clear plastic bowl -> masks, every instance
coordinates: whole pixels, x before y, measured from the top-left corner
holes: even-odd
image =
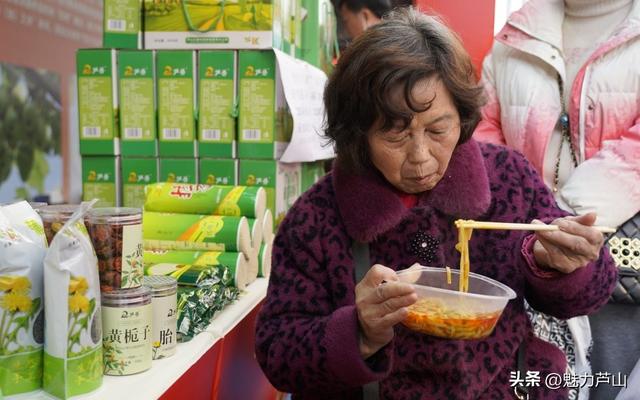
[[[413,330],[430,335],[450,339],[479,339],[490,336],[508,301],[516,297],[515,292],[507,286],[490,278],[474,273],[469,273],[469,292],[458,292],[458,286],[460,274],[458,269],[451,269],[451,284],[447,284],[447,274],[445,268],[424,267],[417,267],[396,272],[400,281],[412,284],[415,288],[418,299],[416,303],[409,307],[409,316],[403,321],[404,325]]]

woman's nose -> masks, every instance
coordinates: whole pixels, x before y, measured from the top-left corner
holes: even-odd
[[[419,132],[421,133],[413,133],[411,143],[409,150],[408,156],[408,160],[412,163],[416,163],[417,164],[426,162],[430,157],[429,141],[427,139],[425,133]]]

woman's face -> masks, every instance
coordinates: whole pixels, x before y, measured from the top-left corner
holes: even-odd
[[[460,136],[460,120],[458,112],[448,91],[439,78],[426,78],[417,82],[412,91],[412,98],[419,104],[431,102],[431,107],[426,111],[416,114],[407,129],[395,128],[385,132],[374,126],[368,136],[369,152],[373,164],[395,188],[402,192],[414,194],[433,189],[443,176]],[[398,89],[390,101],[402,101],[402,91]]]

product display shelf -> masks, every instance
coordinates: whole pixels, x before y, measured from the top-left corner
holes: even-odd
[[[259,278],[245,289],[234,303],[228,306],[214,318],[208,328],[188,342],[178,344],[176,354],[167,358],[153,361],[152,368],[144,372],[128,376],[104,376],[103,385],[97,390],[89,394],[73,397],[73,399],[103,399],[110,398],[129,399],[135,392],[135,398],[141,400],[159,398],[208,352],[222,340],[224,336],[233,330],[266,296],[268,279],[264,278]],[[41,391],[28,397],[32,399],[54,399],[46,393]]]
[[[258,278],[244,290],[236,302],[222,310],[212,321],[207,330],[217,337],[224,337],[238,325],[266,296],[268,283],[268,278]]]

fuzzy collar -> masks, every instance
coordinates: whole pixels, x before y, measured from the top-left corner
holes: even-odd
[[[375,170],[363,175],[357,175],[345,170],[337,162],[333,169],[333,183],[339,210],[349,235],[356,240],[368,243],[397,225],[410,211],[403,204],[392,186]],[[472,139],[464,144],[458,146],[453,154],[445,175],[434,189],[419,195],[417,207],[431,207],[453,217],[469,219],[476,218],[486,212],[490,204],[491,198],[487,173],[484,160],[478,143]]]

